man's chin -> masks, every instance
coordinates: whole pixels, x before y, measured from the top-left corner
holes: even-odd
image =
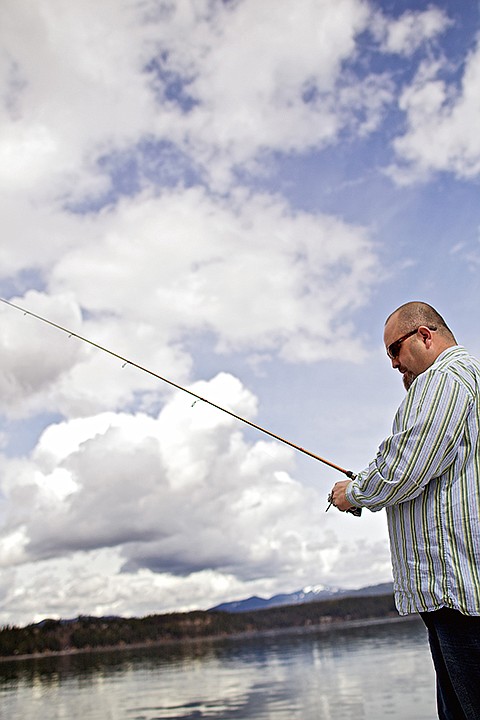
[[[417,376],[412,372],[410,371],[405,371],[403,374],[403,383],[406,390],[408,391],[408,390]]]

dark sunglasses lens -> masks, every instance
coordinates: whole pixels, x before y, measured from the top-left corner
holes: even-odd
[[[388,349],[388,353],[391,358],[391,359],[395,359],[398,356],[400,348],[400,342],[396,341],[390,345]]]

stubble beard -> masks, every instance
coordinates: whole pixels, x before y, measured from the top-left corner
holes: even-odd
[[[407,389],[407,392],[415,379],[416,379],[417,375],[410,371],[406,371],[403,375],[403,383],[406,391]]]

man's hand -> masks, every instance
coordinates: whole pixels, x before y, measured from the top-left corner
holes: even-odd
[[[340,481],[335,484],[331,492],[331,497],[333,505],[340,511],[344,512],[348,510],[352,507],[351,503],[347,500],[346,495],[346,489],[352,480],[346,480],[344,481]]]

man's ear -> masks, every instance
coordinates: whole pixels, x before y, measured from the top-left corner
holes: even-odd
[[[433,339],[432,330],[426,326],[419,326],[418,330],[427,349],[431,347],[431,344]]]

